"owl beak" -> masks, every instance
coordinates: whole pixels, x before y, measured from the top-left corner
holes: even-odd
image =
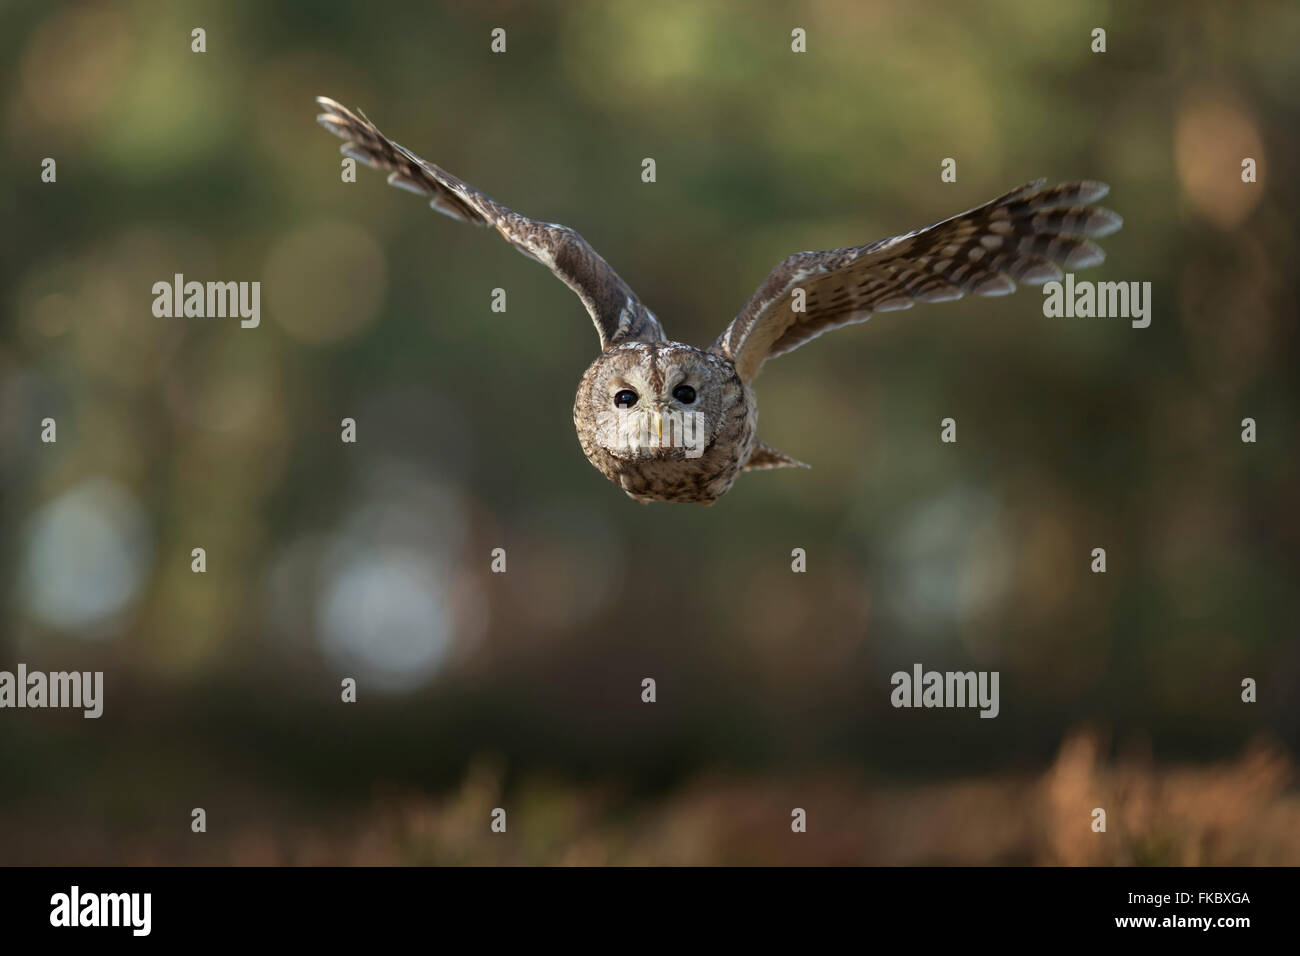
[[[662,446],[662,435],[663,431],[662,426],[662,415],[661,410],[656,409],[652,412],[653,416],[659,445]]]

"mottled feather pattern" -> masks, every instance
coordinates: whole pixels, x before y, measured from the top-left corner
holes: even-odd
[[[317,117],[318,123],[346,141],[339,151],[377,170],[389,172],[388,183],[430,198],[431,207],[458,220],[479,225],[488,225],[490,220],[470,201],[471,188],[444,170],[421,159],[384,135],[361,113],[356,113],[325,97],[317,97],[317,103],[326,111]]]
[[[341,152],[388,174],[388,183],[427,197],[433,209],[463,221],[493,227],[522,254],[548,267],[577,294],[596,324],[602,351],[582,375],[572,414],[583,453],[597,469],[635,500],[712,503],[728,491],[741,471],[808,466],[756,439],[757,406],[750,384],[768,357],[785,353],[829,330],[865,320],[872,314],[973,295],[998,296],[1013,292],[1018,282],[1033,285],[1062,277],[1063,271],[1100,264],[1105,254],[1091,239],[1113,232],[1123,224],[1117,214],[1091,205],[1108,192],[1104,184],[1082,180],[1045,189],[1043,180],[1029,183],[981,206],[929,227],[861,246],[792,255],[779,263],[708,351],[668,340],[657,319],[583,238],[570,228],[523,217],[384,136],[364,115],[321,96],[319,123],[344,140]],[[608,427],[612,420],[637,426],[625,435]],[[662,422],[683,422],[664,443]],[[694,424],[689,445],[683,437],[686,415]],[[803,291],[803,311],[794,311],[796,289]],[[654,422],[654,441],[640,439]]]
[[[1088,238],[1108,235],[1122,226],[1122,218],[1109,210],[1087,205],[1105,196],[1108,186],[1084,180],[1044,189],[1040,179],[948,220],[899,236],[856,247],[792,255],[778,265],[712,347],[733,359],[745,380],[753,379],[766,359],[785,353],[831,329],[866,320],[872,313],[909,308],[916,302],[946,301],[966,295],[997,296],[1014,292],[1018,281],[1032,286],[1062,277],[1062,269],[1080,269],[1101,263],[1105,253]],[[793,311],[795,289],[805,290],[805,312]]]
[[[751,452],[744,466],[744,470],[764,470],[789,467],[810,468],[807,464],[785,455],[761,441],[755,441]]]
[[[711,504],[731,487],[739,473],[754,459],[757,410],[751,390],[740,381],[732,364],[722,356],[679,343],[626,343],[606,351],[586,370],[575,396],[573,419],[583,452],[591,463],[631,497],[644,503],[657,500]],[[626,449],[605,446],[594,423],[610,406],[609,394],[614,389],[637,384],[642,390],[641,400],[662,400],[687,368],[693,368],[701,387],[701,401],[708,424],[708,440],[699,457],[686,457],[681,447],[663,449],[662,454],[631,453]],[[781,463],[762,455],[756,467],[781,467]]]
[[[345,141],[340,151],[369,166],[389,173],[388,183],[429,198],[431,208],[463,222],[492,226],[521,253],[551,269],[579,298],[595,323],[603,349],[627,341],[662,341],[665,337],[657,318],[643,306],[630,288],[577,232],[568,227],[531,219],[517,213],[435,165],[424,160],[385,136],[361,112],[354,112],[325,96],[315,100],[324,111],[316,119],[321,125]]]

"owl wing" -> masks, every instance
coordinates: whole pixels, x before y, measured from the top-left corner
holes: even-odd
[[[471,225],[491,225],[520,252],[546,266],[578,295],[595,323],[603,349],[628,341],[660,342],[666,338],[656,317],[642,305],[630,288],[576,231],[561,225],[545,223],[519,215],[439,167],[424,160],[382,134],[368,119],[323,96],[315,100],[324,111],[316,118],[320,124],[345,141],[340,151],[374,168],[389,172],[388,183],[428,197],[432,209]]]
[[[1104,236],[1119,229],[1123,220],[1111,210],[1088,206],[1109,192],[1105,183],[1082,181],[1044,188],[1041,178],[966,212],[922,229],[858,247],[794,254],[778,264],[711,348],[731,359],[745,382],[754,378],[767,358],[781,355],[834,328],[865,321],[872,313],[909,308],[916,302],[947,301],[969,293],[986,297],[1014,292],[1017,280],[1035,286],[1062,276],[1061,265],[1068,269],[1090,267],[1104,260],[1104,251],[1086,237]],[[798,310],[798,290],[804,290],[803,311]]]

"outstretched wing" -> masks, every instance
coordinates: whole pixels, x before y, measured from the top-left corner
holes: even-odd
[[[1038,180],[947,220],[910,233],[856,247],[792,255],[778,264],[711,348],[730,358],[745,382],[756,376],[765,360],[790,351],[828,330],[867,320],[872,313],[909,308],[916,302],[946,301],[967,294],[995,296],[1013,293],[1017,280],[1034,286],[1062,277],[1061,266],[1071,269],[1093,266],[1104,260],[1104,251],[1086,237],[1104,236],[1119,229],[1123,220],[1111,210],[1088,206],[1109,192],[1106,184],[1084,181],[1043,188],[1044,180]]]
[[[383,135],[368,119],[323,96],[315,100],[324,111],[316,120],[345,141],[340,151],[374,168],[389,172],[388,183],[428,197],[432,209],[464,222],[492,226],[520,252],[548,267],[578,295],[595,323],[603,349],[628,341],[662,341],[665,337],[656,317],[645,308],[626,284],[577,232],[565,226],[536,221],[513,212],[439,167],[424,160]]]

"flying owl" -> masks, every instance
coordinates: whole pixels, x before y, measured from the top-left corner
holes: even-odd
[[[968,294],[996,297],[1014,292],[1017,281],[1032,285],[1062,278],[1062,269],[1080,269],[1102,263],[1105,252],[1088,238],[1111,234],[1123,224],[1117,213],[1090,205],[1108,193],[1106,184],[1084,180],[1046,188],[1042,178],[947,220],[908,233],[856,247],[794,254],[780,261],[714,343],[704,350],[669,340],[657,318],[593,248],[572,228],[525,218],[384,136],[367,118],[321,96],[319,122],[345,141],[341,152],[388,174],[388,182],[426,197],[434,210],[470,224],[493,227],[520,252],[544,265],[576,293],[595,324],[602,350],[579,381],[573,419],[587,460],[635,500],[713,503],[730,488],[741,470],[805,466],[755,438],[757,411],[752,384],[766,360],[790,351],[827,331],[866,320],[874,313],[910,308],[914,303],[947,301]]]

